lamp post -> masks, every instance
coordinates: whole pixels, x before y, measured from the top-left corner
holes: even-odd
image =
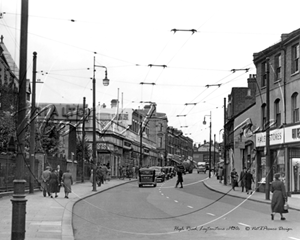
[[[210,115],[206,115],[205,114],[203,123],[205,126],[206,122],[205,117],[208,116],[210,117],[210,127],[209,125],[210,130],[210,134],[209,147],[209,178],[211,178],[211,130],[212,126],[211,117],[211,113],[210,111]]]
[[[103,80],[103,84],[104,86],[108,86],[109,84],[109,80],[107,77],[107,68],[104,66],[99,65],[95,65],[95,57],[94,55],[93,72],[93,145],[92,143],[93,147],[93,191],[96,191],[96,103],[95,105],[96,97],[96,87],[95,80],[96,82],[95,76],[95,72],[96,72],[95,68],[98,67],[105,68],[105,77]]]

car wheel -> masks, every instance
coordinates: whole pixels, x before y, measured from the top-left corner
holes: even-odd
[[[139,188],[143,187],[142,186],[142,184],[139,184]]]
[[[156,187],[158,185],[154,184],[153,187]]]

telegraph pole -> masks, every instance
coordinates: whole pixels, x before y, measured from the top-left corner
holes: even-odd
[[[30,169],[31,175],[30,173],[29,193],[34,193],[34,183],[35,163],[35,116],[35,112],[36,98],[35,100],[36,94],[36,67],[37,53],[35,52],[33,52],[33,67],[32,86],[32,99],[31,108],[31,112],[30,135]]]
[[[25,153],[24,149],[25,131],[24,132],[26,121],[24,121],[26,114],[26,87],[27,59],[28,19],[28,0],[22,0],[21,3],[21,21],[20,44],[19,85],[18,101],[17,128],[17,152],[16,167],[14,185],[14,191],[12,199],[12,209],[11,240],[25,240],[26,208],[25,190],[24,169],[24,157]]]
[[[85,103],[86,99],[84,96],[83,101],[83,115],[82,132],[82,176],[81,181],[83,184],[84,180],[84,165],[85,149]]]
[[[270,145],[269,147],[270,139],[270,92],[269,73],[269,60],[267,57],[267,65],[266,63],[267,70],[266,75],[267,73],[266,82],[266,126],[266,151],[265,150],[266,156],[266,181],[265,194],[265,198],[266,200],[270,200],[270,178],[271,174],[270,159]]]
[[[211,154],[211,144],[212,146],[211,139],[212,124],[211,115],[211,111],[210,113],[210,137],[209,152],[209,178],[211,178],[211,159],[212,161]]]
[[[142,130],[142,116],[140,116],[140,168],[142,168],[142,158],[143,160],[142,155],[142,139],[143,135]]]
[[[227,134],[226,127],[226,98],[224,98],[224,134],[223,138],[224,150],[224,185],[227,185],[227,163],[226,156],[227,158],[226,151],[226,138]]]

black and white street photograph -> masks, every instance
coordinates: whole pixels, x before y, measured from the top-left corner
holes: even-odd
[[[0,240],[196,240],[200,239],[219,240],[300,240],[300,29],[298,0],[184,0],[0,0]]]

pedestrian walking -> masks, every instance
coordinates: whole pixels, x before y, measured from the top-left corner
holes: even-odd
[[[231,172],[231,182],[232,188],[235,192],[235,188],[238,184],[237,182],[238,178],[238,175],[234,167]]]
[[[60,165],[57,165],[57,169],[56,172],[57,170],[58,180],[58,192],[60,192],[61,185],[63,172],[60,168]]]
[[[252,170],[252,175],[253,179],[252,186],[253,191],[257,190],[256,189],[256,178],[255,169]]]
[[[127,164],[126,169],[126,175],[129,180],[131,180],[131,170],[129,166]]]
[[[103,184],[104,182],[103,177],[103,173],[101,169],[101,166],[98,166],[96,172],[96,181],[98,186],[100,187],[102,183]]]
[[[105,164],[102,164],[101,166],[101,170],[103,178],[103,182],[101,183],[107,183],[107,172],[108,172],[107,168]]]
[[[126,176],[126,167],[124,166],[122,166],[122,177],[123,181]]]
[[[134,178],[136,173],[134,164],[132,167],[132,178]]]
[[[254,181],[253,176],[250,171],[251,170],[247,170],[247,172],[245,176],[245,180],[246,184],[245,185],[247,194],[249,194],[250,189],[251,191],[252,189],[252,185],[253,181]],[[251,192],[250,194],[252,194],[252,190]]]
[[[66,171],[67,172],[63,173],[62,180],[62,184],[64,188],[65,194],[65,198],[68,198],[69,193],[71,193],[71,185],[73,185],[72,173],[71,175],[70,170],[66,170]]]
[[[137,165],[135,169],[136,179],[138,178],[139,174],[139,166]]]
[[[49,181],[51,173],[49,165],[48,167],[47,165],[46,170],[44,170],[41,177],[42,179],[41,185],[43,193],[43,196],[46,197],[46,195],[50,196],[49,185]]]
[[[272,210],[271,216],[271,220],[274,220],[274,217],[276,213],[279,213],[281,217],[281,220],[285,220],[284,216],[283,218],[284,209],[284,205],[287,201],[287,195],[284,183],[281,181],[280,180],[280,175],[281,174],[277,173],[275,175],[275,181],[272,182],[270,189],[273,194],[272,196],[271,203],[271,212]]]
[[[242,189],[242,192],[244,192],[244,190],[246,183],[246,177],[245,179],[246,175],[246,167],[244,167],[240,175],[240,181]]]
[[[93,169],[91,169],[90,180],[90,181],[92,184],[93,186]]]
[[[111,179],[111,169],[109,168],[107,168],[107,181],[110,181]]]
[[[177,181],[175,187],[176,189],[180,182],[181,187],[179,188],[183,188],[183,178],[184,166],[181,164],[180,163],[177,167]]]
[[[55,172],[55,169],[52,169],[51,172],[49,180],[49,187],[50,197],[53,198],[53,193],[55,196],[55,198],[59,196],[57,195],[59,187],[58,177],[58,173]]]
[[[122,166],[121,164],[118,168],[119,179],[123,178],[122,177]]]
[[[222,183],[223,175],[223,168],[224,167],[220,166],[218,171],[219,183]]]

